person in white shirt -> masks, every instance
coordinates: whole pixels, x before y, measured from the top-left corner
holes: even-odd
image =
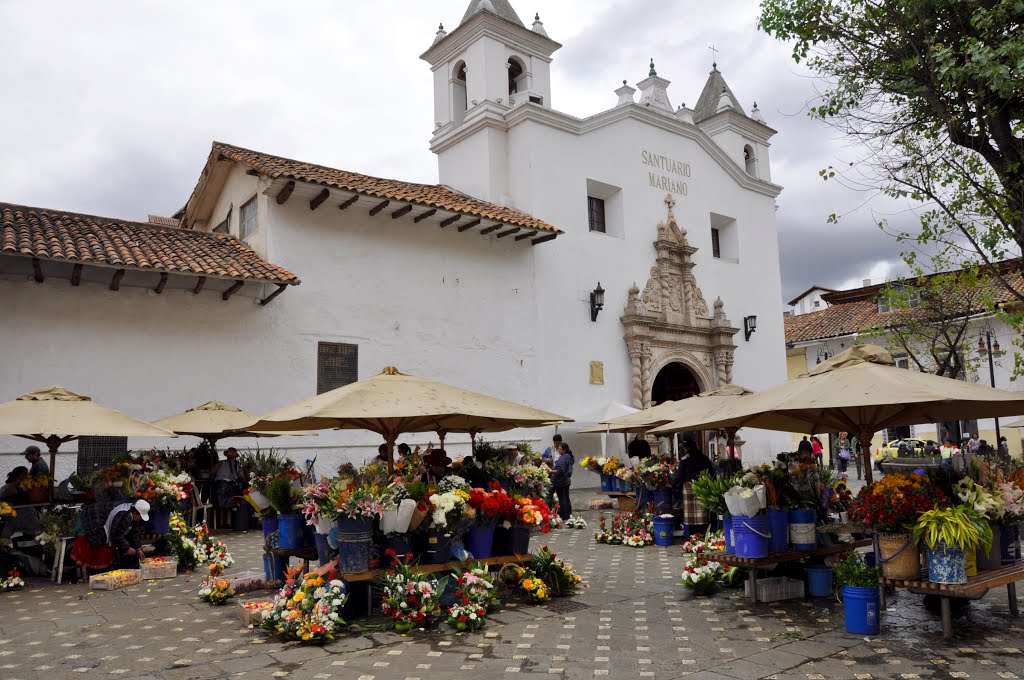
[[[951,459],[951,457],[961,455],[961,450],[954,445],[951,438],[947,437],[939,450],[940,457],[944,459]]]

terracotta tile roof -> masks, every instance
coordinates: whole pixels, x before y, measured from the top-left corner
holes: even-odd
[[[11,254],[48,260],[100,265],[131,269],[297,285],[301,282],[294,274],[262,260],[247,246],[230,236],[39,208],[0,203],[0,254]]]
[[[785,335],[787,343],[805,342],[849,335],[885,325],[893,317],[891,312],[879,312],[877,297],[886,284],[878,284],[867,287],[829,293],[821,297],[832,306],[813,312],[785,317]],[[997,263],[1007,281],[1015,290],[1024,291],[1024,277],[1021,272],[1019,259]],[[987,287],[996,304],[1011,302],[1016,298],[1003,286],[993,278],[980,284]]]
[[[562,231],[519,210],[479,200],[442,185],[429,185],[375,177],[279,157],[214,141],[212,154],[219,154],[245,165],[272,178],[283,178],[331,187],[360,194],[386,199],[413,203],[516,226],[557,234]]]

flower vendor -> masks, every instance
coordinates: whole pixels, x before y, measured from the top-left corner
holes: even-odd
[[[50,471],[49,466],[42,458],[40,447],[33,445],[29,445],[24,452],[24,456],[31,466],[30,475],[35,476],[50,476]]]
[[[683,521],[689,528],[690,533],[698,532],[703,533],[709,523],[709,513],[694,493],[692,484],[704,471],[713,472],[713,466],[710,460],[698,447],[692,439],[683,439],[682,455],[672,481],[672,486],[681,492],[683,503]]]
[[[22,504],[26,495],[19,487],[20,483],[29,475],[29,469],[25,466],[17,466],[8,473],[5,484],[0,487],[0,500],[5,500],[14,504]]]
[[[81,566],[92,569],[105,569],[116,561],[118,568],[139,569],[139,559],[144,556],[139,525],[149,519],[150,504],[142,499],[133,502],[119,501],[99,502],[86,506],[81,515],[81,521],[84,534],[77,537],[72,552],[72,558]]]
[[[427,484],[436,486],[438,483],[452,472],[450,466],[452,462],[444,449],[432,449],[429,454],[424,457],[424,461],[427,466],[427,470],[422,474],[422,481]]]
[[[241,495],[238,486],[239,477],[238,472],[238,462],[239,452],[234,447],[224,450],[225,460],[218,462],[213,469],[214,485],[214,498],[218,515],[218,526],[225,527],[230,527],[230,511],[235,498]]]
[[[570,496],[571,477],[575,461],[571,450],[567,443],[563,442],[558,446],[559,456],[556,461],[551,477],[551,482],[559,504],[559,516],[563,521],[569,519],[572,513],[572,508]]]

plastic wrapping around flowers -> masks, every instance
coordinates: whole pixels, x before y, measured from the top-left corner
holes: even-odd
[[[286,640],[296,640],[306,642],[320,642],[334,639],[336,632],[347,624],[340,616],[347,598],[343,582],[334,578],[333,572],[327,575],[308,573],[300,576],[297,569],[290,569],[283,587],[275,598],[273,609],[265,614],[261,627],[277,634]]]
[[[25,587],[25,583],[17,570],[11,570],[6,577],[0,579],[0,592],[18,589]]]
[[[411,565],[411,555],[400,557],[389,549],[385,554],[394,564],[378,578],[383,589],[382,604],[382,612],[391,618],[396,632],[405,633],[416,627],[428,627],[439,620],[442,615],[440,599],[447,585],[448,577],[436,579],[427,574],[414,572]]]
[[[751,488],[740,486],[735,486],[725,492],[724,499],[731,515],[736,516],[756,516],[758,512],[766,507],[766,492],[763,484],[759,484]]]
[[[447,609],[447,623],[460,631],[467,631],[477,630],[485,625],[485,618],[488,612],[500,605],[496,592],[494,577],[490,575],[487,567],[481,564],[475,564],[456,577],[457,587],[455,593],[455,603]]]

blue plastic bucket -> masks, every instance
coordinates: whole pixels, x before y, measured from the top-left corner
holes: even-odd
[[[275,581],[284,581],[288,564],[288,558],[272,554],[265,553],[263,557],[265,573],[265,577],[268,582]]]
[[[673,545],[673,533],[675,524],[675,520],[674,516],[662,517],[656,515],[653,519],[655,545],[667,547]]]
[[[1019,531],[1018,525],[1008,525],[1002,527],[1000,534],[1000,560],[1002,565],[1008,565],[1013,564],[1020,558]]]
[[[962,584],[967,582],[967,558],[964,550],[957,546],[952,546],[940,541],[934,549],[927,549],[929,581],[934,583],[953,584]]]
[[[662,512],[671,510],[673,499],[673,491],[670,489],[655,489],[652,493],[653,497],[652,501],[657,511]]]
[[[809,565],[806,567],[807,583],[807,589],[809,597],[830,597],[833,592],[833,571],[831,567],[824,565]]]
[[[427,544],[424,555],[424,563],[429,564],[443,564],[448,562],[451,550],[452,534],[430,530],[427,535]]]
[[[347,573],[361,573],[369,570],[370,551],[373,532],[373,520],[366,518],[356,518],[338,517],[336,533],[338,543],[339,571]]]
[[[164,535],[169,533],[169,527],[171,515],[171,510],[162,508],[158,509],[154,508],[150,510],[149,519],[147,523],[149,533],[156,535]]]
[[[286,550],[294,550],[303,548],[305,519],[301,514],[278,515],[279,548]]]
[[[812,509],[797,509],[788,511],[789,527],[789,541],[795,551],[813,551],[817,548],[816,525],[816,511]]]
[[[768,525],[770,530],[771,536],[769,540],[769,551],[772,553],[778,553],[787,552],[789,548],[789,522],[788,511],[784,510],[769,510],[767,513]]]
[[[495,529],[494,525],[488,526],[478,526],[472,527],[466,535],[465,546],[468,551],[477,559],[484,559],[493,556],[493,549]]]
[[[879,591],[877,587],[867,587],[843,586],[842,591],[846,629],[848,633],[859,635],[875,635],[879,633],[880,627],[880,610]]]
[[[725,549],[727,553],[734,553],[733,535],[732,528],[732,516],[727,514],[723,516],[723,530],[725,541]]]
[[[616,487],[619,492],[625,493],[629,491],[629,484],[623,479],[615,477],[615,481]]]
[[[278,518],[277,515],[262,518],[262,528],[264,539],[272,533],[278,530]]]
[[[770,534],[767,517],[759,515],[754,517],[740,516],[733,516],[732,521],[733,540],[735,548],[735,554],[739,557],[751,558],[755,559],[767,556]]]
[[[615,490],[614,483],[614,476],[601,473],[600,477],[601,487],[601,492],[611,492]]]

